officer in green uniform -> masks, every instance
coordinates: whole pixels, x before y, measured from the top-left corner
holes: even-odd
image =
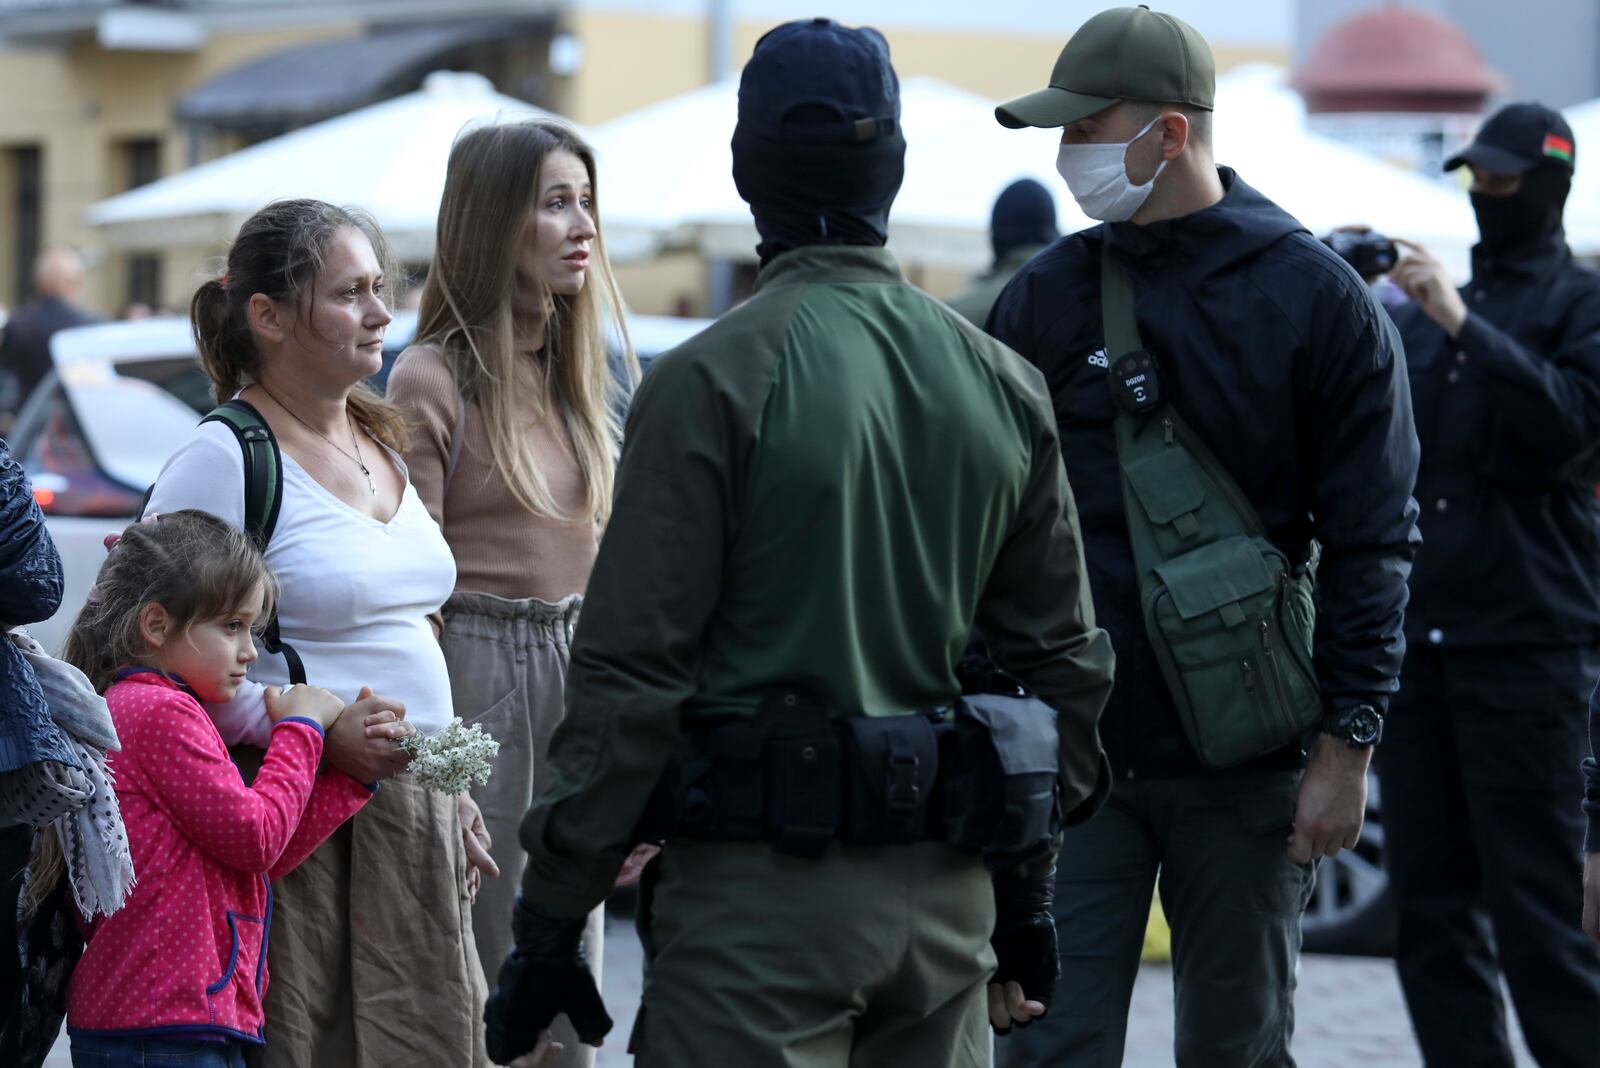
[[[651,367],[630,410],[615,499],[574,646],[565,718],[551,745],[551,785],[528,812],[520,834],[530,859],[513,922],[517,940],[487,1011],[490,1055],[503,1062],[530,1050],[554,1014],[565,1011],[586,1043],[610,1029],[580,943],[584,915],[602,900],[691,741],[711,771],[675,797],[690,799],[642,891],[649,970],[632,1046],[641,1065],[971,1066],[988,1060],[987,1022],[1004,1031],[1045,1012],[1057,973],[1050,903],[1055,842],[1014,864],[948,845],[947,828],[997,798],[948,790],[945,765],[975,751],[969,744],[932,753],[921,747],[960,691],[955,668],[975,623],[1000,664],[1048,703],[1007,729],[1059,732],[1043,752],[1046,782],[1057,787],[1058,826],[1087,819],[1110,783],[1095,726],[1112,679],[1113,652],[1094,622],[1074,513],[1044,379],[1018,357],[906,282],[885,245],[888,212],[904,173],[898,85],[882,35],[820,19],[782,24],[759,41],[741,80],[733,175],[757,222],[762,266],[754,298]]]
[[[990,232],[994,255],[993,264],[987,272],[973,279],[968,287],[948,300],[948,305],[976,326],[983,326],[996,299],[1017,271],[1058,237],[1055,202],[1049,191],[1038,182],[1027,178],[1014,181],[997,198],[992,208]]]

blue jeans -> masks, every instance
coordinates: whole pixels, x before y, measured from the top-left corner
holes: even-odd
[[[72,1035],[70,1041],[73,1068],[244,1068],[243,1043],[173,1037],[96,1036]]]

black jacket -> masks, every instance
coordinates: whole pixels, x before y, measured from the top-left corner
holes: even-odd
[[[1583,806],[1588,818],[1588,825],[1585,848],[1587,852],[1594,853],[1600,852],[1600,705],[1592,696],[1589,711],[1589,725],[1592,755],[1583,762],[1583,768],[1586,774],[1587,784]]]
[[[0,371],[10,372],[16,379],[18,408],[22,405],[53,365],[49,347],[50,338],[61,329],[100,321],[97,317],[59,298],[47,297],[15,314],[6,325],[0,343]]]
[[[1595,498],[1600,444],[1600,275],[1575,264],[1560,234],[1519,255],[1491,261],[1475,248],[1472,281],[1460,290],[1470,314],[1454,342],[1413,304],[1393,310],[1405,344],[1423,459],[1417,487],[1426,544],[1416,563],[1406,630],[1412,642],[1455,647],[1592,644],[1600,639],[1600,508]]]
[[[1114,436],[1114,404],[1105,379],[1099,281],[1101,244],[1107,240],[1134,279],[1138,325],[1144,345],[1159,357],[1162,391],[1220,459],[1255,506],[1271,537],[1294,560],[1303,560],[1313,537],[1323,546],[1315,662],[1329,707],[1368,702],[1382,708],[1394,690],[1404,651],[1406,580],[1418,539],[1412,490],[1418,459],[1402,353],[1392,325],[1357,276],[1286,213],[1222,167],[1225,197],[1210,209],[1150,225],[1106,224],[1064,238],[1029,263],[1002,293],[986,329],[1042,369],[1052,390],[1066,467],[1078,507],[1098,623],[1110,632],[1118,656],[1115,687],[1102,721],[1102,737],[1113,766],[1123,776],[1172,776],[1202,767],[1184,735],[1145,633],[1125,518]],[[1268,762],[1297,761],[1296,751]]]
[[[0,439],[0,624],[17,626],[50,618],[60,605],[63,579],[61,562],[24,472],[12,459],[4,441]],[[51,718],[42,693],[27,661],[6,636],[0,633],[0,774],[43,760],[52,760],[76,766],[77,762],[66,739]]]

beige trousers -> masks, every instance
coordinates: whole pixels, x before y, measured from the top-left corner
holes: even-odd
[[[535,793],[545,785],[544,772],[550,737],[562,715],[571,636],[582,600],[575,594],[555,604],[536,599],[510,600],[483,593],[458,592],[445,604],[442,645],[449,670],[455,711],[466,723],[480,725],[501,744],[488,785],[472,790],[492,839],[491,853],[501,873],[498,879],[484,879],[472,910],[473,933],[489,986],[493,988],[500,964],[512,948],[510,920],[526,862],[517,831]],[[557,1064],[562,1068],[591,1068],[595,1050],[579,1043],[565,1016],[558,1017],[552,1031],[565,1048]],[[603,945],[603,905],[590,915],[585,940],[596,981],[600,982]]]
[[[408,773],[383,782],[374,797],[296,870],[274,883],[268,961],[270,981],[266,997],[265,1047],[247,1047],[250,1068],[481,1068],[488,1065],[481,1016],[487,993],[473,938],[464,878],[465,854],[455,798],[422,789]],[[257,767],[246,765],[247,749],[234,750],[249,779]]]

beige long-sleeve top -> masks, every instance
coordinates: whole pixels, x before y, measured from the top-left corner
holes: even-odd
[[[457,563],[456,590],[486,593],[510,599],[534,598],[554,602],[585,589],[597,552],[597,532],[593,521],[566,522],[534,514],[517,500],[500,471],[489,462],[489,440],[477,405],[460,401],[449,369],[437,348],[415,344],[400,354],[388,381],[387,396],[407,413],[412,439],[404,454],[414,488],[443,531]],[[585,495],[582,475],[566,432],[554,421],[529,411],[524,426],[555,499],[564,511],[577,512]],[[452,443],[456,434],[464,434],[453,476],[445,485]],[[533,366],[524,369],[532,384]],[[464,426],[456,425],[464,411]]]

